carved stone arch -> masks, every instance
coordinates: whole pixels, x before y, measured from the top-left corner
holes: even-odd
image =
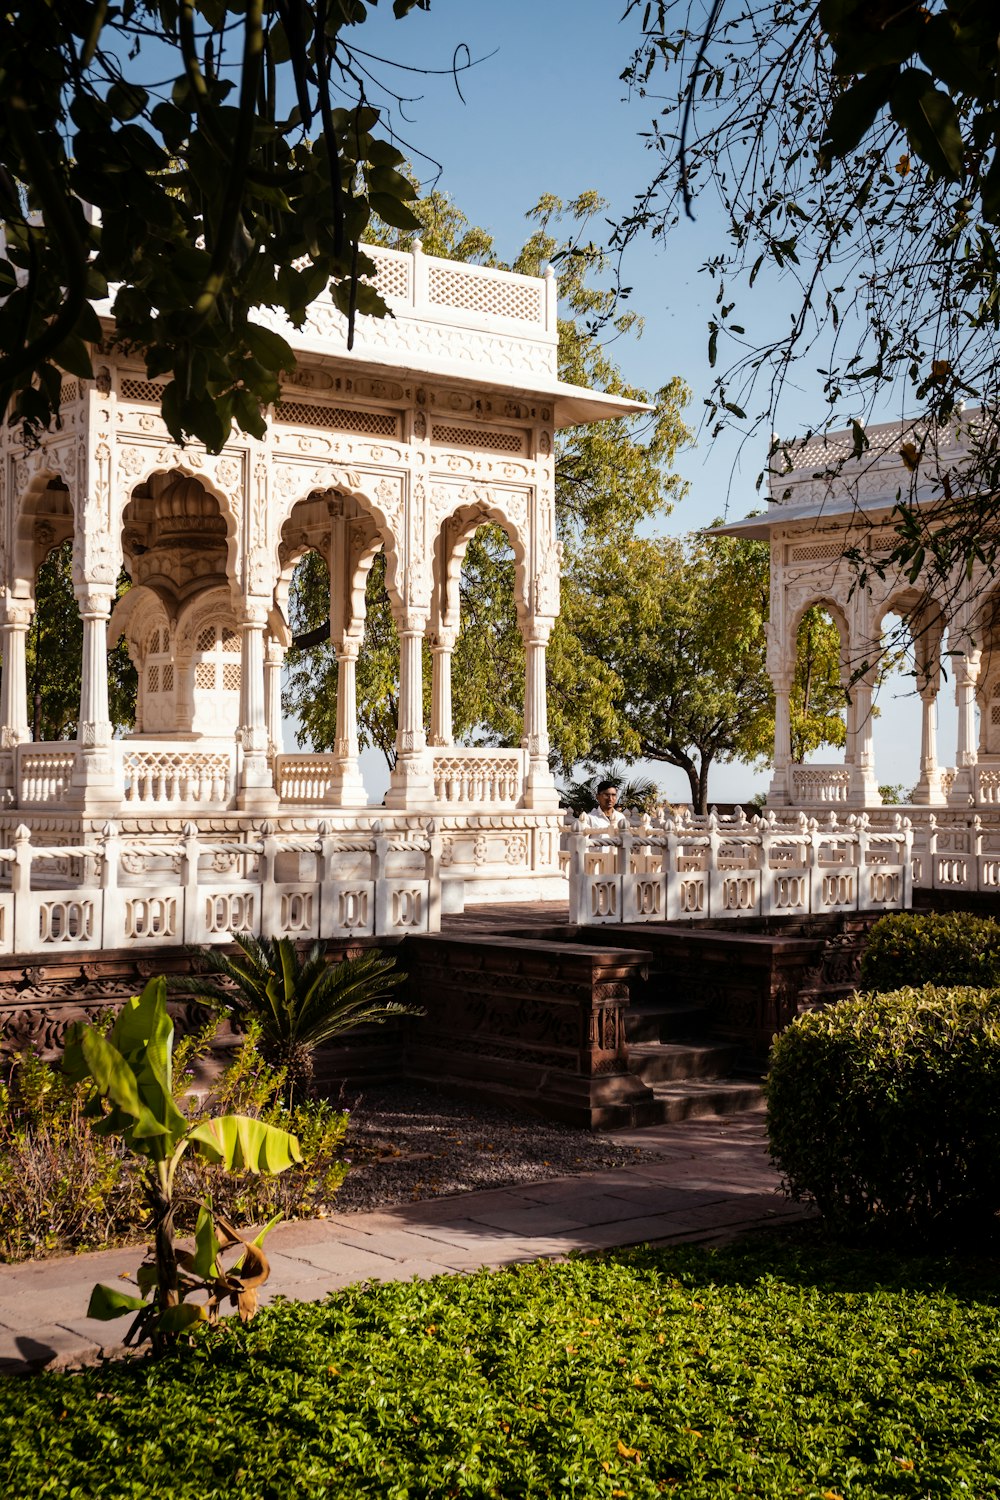
[[[794,645],[804,616],[811,608],[818,607],[826,610],[837,626],[844,649],[849,649],[852,635],[846,602],[839,600],[833,592],[809,589],[793,591],[788,600],[787,624],[789,641]]]
[[[515,603],[521,624],[534,613],[529,562],[527,500],[524,496],[524,516],[515,513],[509,503],[509,497],[484,486],[470,486],[456,494],[454,506],[441,517],[434,543],[434,584],[432,610],[433,629],[458,629],[458,589],[462,565],[469,545],[477,530],[485,524],[496,523],[502,528],[513,550],[515,569]]]
[[[108,624],[108,637],[109,647],[124,635],[132,662],[138,667],[143,647],[152,628],[166,628],[172,635],[175,624],[162,597],[156,590],[144,585],[138,585],[128,589],[117,603],[111,614]]]
[[[386,587],[395,608],[404,609],[405,595],[404,560],[406,555],[403,475],[375,477],[356,470],[328,464],[308,466],[275,463],[272,492],[275,506],[274,551],[275,578],[281,578],[283,566],[280,550],[285,529],[297,505],[318,493],[325,493],[335,502],[342,501],[342,513],[348,520],[353,509],[370,518],[376,527],[386,554]]]
[[[139,488],[148,485],[156,475],[170,475],[196,480],[216,502],[226,526],[227,574],[234,597],[239,599],[240,557],[243,531],[240,476],[240,466],[232,456],[225,453],[216,457],[198,454],[196,450],[161,446],[156,448],[139,444],[123,446],[119,453],[118,473],[119,481],[113,488],[112,535],[120,541],[125,523],[125,513]],[[232,469],[234,477],[232,486],[219,481],[219,468],[226,477]]]
[[[236,602],[219,587],[210,591],[208,597],[200,596],[190,600],[178,610],[175,631],[178,653],[193,651],[200,631],[209,624],[216,624],[232,630],[238,643],[240,634],[239,614]]]
[[[296,512],[305,502],[300,500],[286,519],[281,533],[279,552],[280,572],[275,592],[276,605],[287,622],[290,586],[295,567],[308,550],[318,551],[328,565],[331,577],[331,635],[334,640],[362,635],[366,613],[366,584],[374,559],[386,546],[376,518],[340,496],[307,496],[312,508],[297,517]],[[389,581],[387,566],[387,591],[394,609],[401,603]],[[339,567],[339,581],[333,576]],[[344,514],[353,508],[357,514]]]
[[[65,475],[56,467],[40,466],[34,470],[26,487],[13,498],[14,511],[12,519],[12,551],[8,583],[11,593],[19,597],[33,596],[37,570],[54,549],[75,536],[77,529],[76,512],[72,488]]]

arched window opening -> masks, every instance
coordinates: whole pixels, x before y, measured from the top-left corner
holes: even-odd
[[[72,582],[73,542],[68,538],[49,552],[38,568],[35,580],[35,609],[25,643],[28,708],[32,738],[36,741],[57,741],[76,737],[80,706],[83,626]],[[119,639],[108,655],[108,691],[110,718],[116,734],[127,732],[134,724],[138,678],[123,638]],[[121,598],[132,584],[127,572],[121,570],[115,598]]]
[[[802,764],[824,747],[845,748],[847,735],[846,698],[844,675],[844,645],[839,627],[827,609],[815,604],[804,613],[797,632],[795,670],[790,698],[791,752],[793,763]]]
[[[287,654],[282,705],[294,724],[297,745],[319,751],[337,751],[337,720],[338,663],[330,635],[330,571],[325,559],[316,551],[308,550],[295,566],[289,590],[289,621],[293,643]],[[364,624],[357,661],[357,731],[359,748],[380,751],[390,769],[395,765],[399,699],[399,639],[385,583],[385,553],[380,550],[375,556],[366,579]]]
[[[522,732],[525,674],[524,647],[516,608],[514,552],[504,529],[495,523],[480,526],[467,544],[458,583],[459,625],[452,665],[452,729],[455,742],[472,745],[518,745]]]

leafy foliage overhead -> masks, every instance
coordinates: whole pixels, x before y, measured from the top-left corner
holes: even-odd
[[[368,96],[351,37],[377,0],[125,0],[117,7],[77,0],[19,0],[0,20],[0,209],[7,254],[0,277],[0,411],[37,433],[58,414],[60,369],[87,379],[93,374],[87,345],[103,336],[92,301],[111,295],[117,344],[143,351],[150,377],[169,375],[162,412],[175,441],[191,435],[218,452],[235,423],[257,436],[263,432],[262,406],[277,397],[279,372],[295,365],[288,342],[253,318],[258,308],[278,308],[299,328],[310,305],[327,287],[352,326],[355,313],[385,313],[383,301],[361,277],[374,268],[358,247],[372,214],[402,229],[414,228],[413,188]],[[429,7],[429,0],[393,0],[395,17]]]
[[[926,558],[945,578],[958,560],[995,555],[995,545],[984,537],[1000,487],[999,368],[995,355],[1000,319],[1000,150],[1000,56],[994,0],[905,0],[896,6],[865,0],[757,0],[737,7],[680,0],[631,0],[625,12],[641,18],[643,36],[625,76],[640,95],[668,100],[653,122],[649,144],[658,160],[651,182],[617,232],[622,244],[643,231],[661,239],[706,189],[721,208],[727,240],[703,267],[717,289],[708,342],[709,359],[721,369],[708,405],[709,425],[761,423],[780,430],[780,397],[792,370],[817,361],[826,410],[817,400],[816,427],[854,425],[856,457],[868,451],[865,423],[902,414],[914,421],[913,440],[900,453],[913,471],[923,455],[937,477],[939,502],[930,515],[911,507],[909,485],[901,487],[896,561],[919,566]],[[966,402],[981,409],[967,433],[973,459],[957,473],[938,444],[939,427],[955,422]],[[792,313],[755,328],[763,288]],[[770,468],[780,474],[790,458],[786,446],[774,440]]]

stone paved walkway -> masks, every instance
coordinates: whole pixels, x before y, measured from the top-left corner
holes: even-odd
[[[762,1112],[733,1117],[715,1117],[627,1132],[615,1139],[662,1150],[663,1158],[621,1168],[407,1204],[380,1211],[278,1225],[266,1243],[272,1274],[261,1299],[320,1300],[333,1290],[364,1280],[399,1280],[506,1265],[516,1262],[651,1242],[712,1241],[804,1215],[802,1209],[785,1201],[766,1152]],[[97,1280],[113,1284],[132,1275],[142,1254],[135,1247],[0,1267],[0,1373],[15,1374],[74,1366],[119,1349],[114,1338],[128,1323],[101,1323],[85,1317],[91,1287]]]

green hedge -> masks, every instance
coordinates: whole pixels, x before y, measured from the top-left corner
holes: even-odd
[[[867,991],[892,991],[905,986],[938,985],[1000,987],[1000,922],[965,912],[944,913],[901,913],[884,917],[872,927],[861,965],[861,988]]]
[[[794,1198],[813,1198],[832,1228],[843,1233],[877,1229],[895,1237],[961,1244],[992,1226],[1000,1206],[1000,993],[968,988],[928,987],[861,996],[798,1018],[775,1042],[766,1089],[771,1152]]]

